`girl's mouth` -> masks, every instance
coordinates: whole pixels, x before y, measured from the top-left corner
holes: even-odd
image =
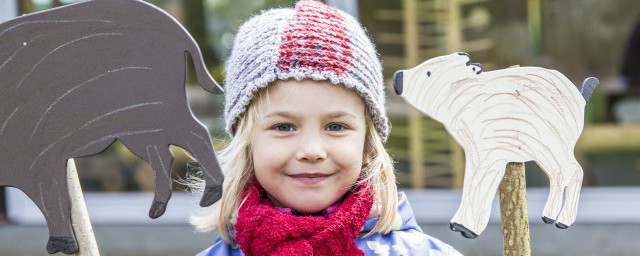
[[[315,173],[302,173],[300,174],[296,174],[286,175],[297,181],[307,184],[311,184],[318,183],[326,179],[332,175],[333,174]]]

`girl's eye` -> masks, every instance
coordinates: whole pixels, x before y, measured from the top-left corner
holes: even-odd
[[[345,127],[343,125],[335,123],[328,125],[326,129],[329,131],[341,131],[345,129]]]
[[[291,131],[293,130],[293,126],[290,124],[281,124],[274,126],[274,129],[278,131]]]

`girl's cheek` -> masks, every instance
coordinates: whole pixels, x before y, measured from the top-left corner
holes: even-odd
[[[341,143],[338,145],[332,145],[333,150],[335,158],[344,165],[360,166],[363,159],[364,152],[364,142],[353,141],[346,143]]]

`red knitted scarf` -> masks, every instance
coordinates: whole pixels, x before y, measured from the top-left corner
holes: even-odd
[[[259,255],[285,255],[343,255],[348,256],[365,254],[356,246],[355,241],[370,212],[373,201],[370,191],[364,189],[366,185],[359,186],[355,191],[349,192],[336,212],[326,218],[319,216],[295,216],[276,211],[268,199],[261,198],[263,190],[258,183],[255,182],[247,186],[243,194],[247,198],[239,210],[237,221],[235,225],[236,234],[235,239],[246,256]]]

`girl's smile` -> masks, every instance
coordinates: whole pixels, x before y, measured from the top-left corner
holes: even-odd
[[[257,124],[252,134],[251,153],[256,178],[276,205],[287,207],[303,214],[313,214],[321,211],[337,201],[354,185],[360,174],[362,167],[366,125],[364,103],[356,92],[341,85],[335,85],[325,81],[301,80],[286,80],[271,85],[262,93],[258,107]]]
[[[328,180],[329,177],[333,175],[332,173],[328,174],[322,173],[301,173],[299,174],[287,174],[290,178],[294,179],[299,182],[306,184],[311,185],[318,183],[322,181]]]

